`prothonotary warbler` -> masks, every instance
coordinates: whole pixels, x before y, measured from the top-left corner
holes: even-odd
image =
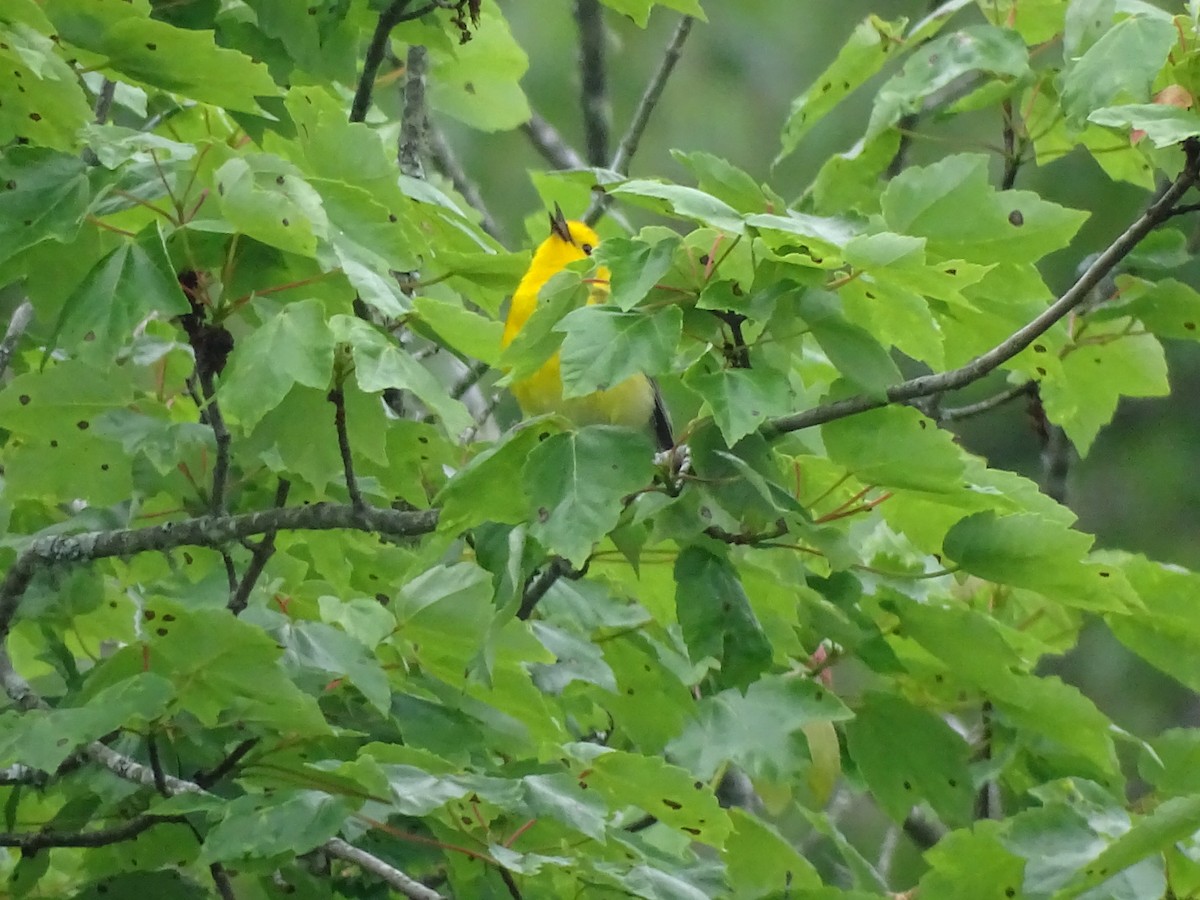
[[[674,445],[670,422],[656,385],[644,375],[637,374],[607,389],[576,397],[564,398],[559,356],[557,352],[532,374],[512,384],[511,389],[524,415],[533,416],[552,412],[562,414],[579,425],[608,424],[651,429],[661,450],[668,450]],[[508,347],[536,309],[539,291],[552,276],[571,263],[591,255],[600,242],[598,234],[584,222],[566,219],[557,204],[550,217],[550,234],[536,249],[530,265],[513,294],[502,338],[502,346]],[[601,266],[596,273],[588,303],[602,303],[608,295],[608,270]]]

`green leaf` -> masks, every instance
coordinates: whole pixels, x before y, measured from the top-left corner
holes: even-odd
[[[612,809],[632,806],[646,811],[668,826],[685,832],[692,839],[719,849],[732,831],[732,825],[726,812],[720,807],[712,790],[688,771],[659,759],[610,749],[592,760],[590,770],[580,776],[580,780],[606,800]]]
[[[284,663],[301,668],[315,669],[330,675],[347,678],[380,713],[386,715],[390,708],[391,692],[386,674],[372,653],[359,640],[326,623],[297,621],[286,623],[274,632],[284,649]]]
[[[997,834],[1002,824],[984,820],[976,823],[971,830],[954,831],[944,837],[923,856],[932,868],[921,878],[919,889],[923,895],[932,897],[947,896],[970,897],[974,900],[1009,900],[1020,895],[1024,879],[1024,861],[1004,847]]]
[[[672,149],[671,154],[673,158],[688,168],[697,182],[697,187],[740,210],[749,213],[766,211],[771,204],[762,188],[749,174],[723,159],[712,154],[701,151],[685,152]]]
[[[848,96],[878,72],[898,52],[904,20],[886,21],[872,14],[858,24],[831,64],[816,78],[808,89],[793,101],[781,135],[781,149],[772,164],[776,165],[792,154],[809,131]]]
[[[1194,617],[1190,597],[1198,585],[1194,573],[1174,570],[1163,564],[1135,557],[1124,561],[1122,566],[1143,606],[1128,613],[1106,616],[1106,621],[1114,636],[1124,645],[1155,667],[1193,689],[1200,689],[1200,628]]]
[[[295,384],[328,390],[332,374],[334,338],[326,321],[323,307],[319,301],[308,299],[287,304],[262,325],[237,343],[221,380],[220,397],[224,413],[248,429],[254,426],[266,412],[279,404]]]
[[[470,42],[457,46],[451,54],[433,53],[428,93],[430,106],[479,130],[489,132],[510,130],[529,120],[531,112],[520,82],[528,67],[528,57],[511,35],[507,22],[494,5],[483,4],[478,28],[474,28]]]
[[[781,784],[792,783],[810,759],[804,729],[814,723],[826,723],[850,719],[852,715],[836,696],[817,681],[790,676],[768,675],[750,683],[744,692],[734,687],[700,700],[695,707],[695,717],[667,747],[669,756],[701,778],[710,780],[730,762],[745,771],[751,778]]]
[[[697,18],[701,21],[708,21],[701,7],[699,0],[600,0],[603,4],[618,13],[627,16],[641,28],[646,28],[651,10],[655,6],[662,6]]]
[[[999,516],[989,511],[968,516],[957,523],[946,535],[943,548],[946,557],[971,574],[998,583],[1040,591],[1059,602],[1094,610],[1120,612],[1141,608],[1141,602],[1118,567],[1085,560],[1094,538],[1036,514]]]
[[[1152,334],[1127,335],[1129,323],[1113,322],[1088,329],[1088,343],[1078,345],[1062,359],[1061,378],[1047,378],[1040,386],[1040,392],[1047,415],[1052,421],[1062,426],[1082,457],[1086,455],[1102,426],[1111,422],[1121,396],[1150,397],[1164,396],[1170,393],[1166,361],[1161,343]]]
[[[791,411],[794,407],[794,395],[787,378],[767,368],[724,368],[713,372],[690,375],[685,383],[705,401],[727,444],[732,446],[759,427],[766,419]]]
[[[734,567],[727,560],[697,546],[690,546],[679,553],[675,566],[677,616],[692,660],[697,663],[710,656],[720,664],[719,682],[726,686],[747,687],[765,671],[772,659],[772,647],[751,606]]]
[[[230,110],[262,115],[257,98],[278,97],[279,90],[265,67],[237,50],[217,46],[213,31],[182,29],[148,18],[148,5],[117,4],[108,0],[49,0],[44,7],[62,40],[94,55],[103,69],[116,73],[120,80],[160,89]]]
[[[418,319],[436,334],[442,342],[467,357],[477,359],[493,367],[498,365],[503,327],[502,323],[484,317],[465,308],[458,303],[429,297],[419,296],[413,299],[413,305]]]
[[[123,242],[94,266],[64,303],[55,330],[54,341],[60,345],[77,346],[90,333],[97,346],[111,352],[131,341],[135,329],[153,314],[168,317],[188,313],[191,308],[180,286],[167,253],[160,224],[155,222],[143,229],[135,240]]]
[[[627,495],[647,485],[653,473],[652,452],[648,437],[627,429],[608,426],[587,426],[576,431],[552,435],[530,452],[522,473],[522,479],[533,516],[529,531],[543,545],[579,566],[588,557],[594,544],[616,526]]]
[[[306,257],[315,257],[318,238],[325,238],[329,227],[320,196],[303,178],[297,169],[283,160],[266,154],[248,154],[230,159],[213,174],[222,213],[239,232],[271,246]]]
[[[1067,68],[1062,86],[1062,108],[1068,119],[1079,125],[1094,111],[1121,101],[1139,103],[1149,100],[1153,84],[1178,38],[1178,32],[1168,16],[1133,15],[1119,21]]]
[[[987,264],[999,262],[1028,263],[1068,244],[1088,214],[1051,203],[1028,191],[996,191],[989,183],[987,156],[966,154],[950,156],[930,166],[909,168],[889,182],[881,201],[887,229],[899,233],[927,237],[929,250],[945,258],[960,258]]]
[[[737,900],[783,896],[805,896],[801,892],[818,889],[823,885],[814,866],[786,839],[773,826],[741,808],[731,807],[728,814],[734,829],[726,841],[723,853],[727,875],[732,890],[731,897]]]
[[[1087,119],[1095,124],[1130,131],[1142,131],[1156,147],[1160,148],[1179,144],[1189,138],[1200,135],[1200,114],[1192,110],[1164,104],[1128,104],[1124,105],[1102,107],[1089,113]]]
[[[1137,319],[1150,331],[1159,337],[1193,340],[1200,340],[1200,293],[1185,283],[1169,278],[1154,282],[1142,282],[1129,279],[1129,283],[1119,282],[1122,288],[1120,300],[1128,300],[1111,306],[1107,304],[1089,314],[1096,320],[1131,317]]]
[[[75,73],[57,54],[55,45],[48,36],[23,23],[16,22],[0,31],[0,66],[11,89],[5,92],[4,102],[0,107],[0,145],[5,145],[5,155],[21,148],[11,146],[17,138],[41,146],[70,152],[79,145],[79,131],[94,117]],[[0,171],[0,185],[7,178]],[[7,242],[0,242],[0,246],[8,250]],[[5,162],[0,158],[0,170]]]
[[[891,406],[830,422],[822,426],[822,434],[830,459],[852,472],[861,483],[941,493],[958,490],[964,469],[963,456],[949,433],[934,426],[931,421],[911,407]]]
[[[140,673],[98,691],[77,707],[62,707],[51,710],[34,710],[0,721],[0,758],[52,772],[79,747],[122,728],[139,729],[167,713],[176,692],[170,682],[152,673]]]
[[[795,308],[810,328],[814,337],[831,364],[850,382],[873,396],[884,396],[888,387],[903,380],[900,372],[887,350],[868,332],[846,320],[841,310],[841,299],[836,295],[817,289],[810,289],[801,296]]]
[[[307,853],[336,835],[356,804],[346,798],[335,797],[316,791],[294,791],[281,793],[243,795],[226,802],[213,816],[214,822],[203,843],[201,857],[204,862],[234,861],[256,858],[268,859],[282,855],[292,856]]]
[[[1104,883],[1118,873],[1150,857],[1157,857],[1177,843],[1193,836],[1200,828],[1200,796],[1170,798],[1136,823],[1127,831],[1111,842],[1083,871],[1079,871],[1055,896],[1056,900],[1068,900]]]
[[[439,518],[439,530],[456,535],[468,528],[486,521],[514,524],[524,521],[529,515],[521,473],[531,453],[552,429],[540,424],[533,427],[523,426],[510,433],[504,441],[486,448],[455,473],[434,500],[443,509]]]
[[[900,71],[881,87],[877,94],[865,138],[869,140],[884,129],[892,126],[904,115],[921,111],[927,98],[943,90],[956,81],[975,72],[981,72],[998,79],[1019,80],[1029,75],[1029,55],[1023,39],[1014,31],[989,25],[970,26],[930,41],[912,54]]]
[[[574,777],[567,773],[554,773],[546,775],[530,775],[521,779],[524,795],[523,799],[535,816],[550,817],[597,841],[605,840],[607,809],[602,801],[592,793],[585,791]]]
[[[555,326],[555,330],[565,332],[560,361],[564,398],[578,397],[610,388],[635,375],[655,375],[668,370],[681,335],[682,313],[678,307],[669,307],[651,315],[635,311],[625,312],[606,305],[589,305],[572,311]]]
[[[966,741],[941,718],[894,695],[872,692],[865,695],[846,731],[849,752],[876,800],[894,821],[903,822],[913,807],[922,802],[928,803],[943,821],[951,825],[970,821],[974,789],[968,765],[972,751]]]
[[[450,396],[444,384],[393,339],[363,320],[348,315],[335,315],[330,321],[330,327],[337,340],[350,343],[355,362],[355,377],[361,389],[371,394],[390,388],[401,389],[411,392],[441,420],[447,433],[453,437],[459,435],[473,424],[473,418],[462,403]]]
[[[633,179],[609,188],[610,194],[631,198],[637,204],[656,211],[699,222],[727,232],[741,234],[744,230],[742,216],[732,207],[708,193],[696,188],[647,180]]]
[[[0,157],[0,264],[29,246],[48,238],[63,242],[70,242],[78,230],[90,201],[90,189],[84,164],[77,156],[58,153],[39,147],[7,147]]]
[[[639,240],[612,238],[603,241],[592,256],[596,263],[609,267],[611,292],[606,302],[624,311],[632,310],[671,268],[675,253],[681,244],[678,238],[672,236],[650,243]]]

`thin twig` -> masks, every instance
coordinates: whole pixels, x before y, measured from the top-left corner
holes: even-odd
[[[1102,252],[1063,295],[1039,315],[994,347],[959,368],[909,379],[887,389],[885,399],[864,395],[858,395],[812,408],[805,411],[768,420],[759,431],[769,439],[895,403],[902,403],[963,387],[983,377],[1017,355],[1085,300],[1093,288],[1158,224],[1169,216],[1175,205],[1198,179],[1195,152],[1190,150],[1187,166],[1165,192],[1122,234]]]
[[[352,507],[356,509],[364,508],[365,504],[357,483],[353,465],[352,453],[347,429],[345,401],[343,387],[339,385],[329,392],[328,398],[333,404],[335,408],[334,420],[338,444],[342,460],[345,481]]]
[[[193,778],[196,784],[203,789],[207,789],[221,780],[234,769],[239,762],[260,742],[260,738],[252,738],[241,741],[219,764],[209,771],[197,773]]]
[[[393,0],[389,7],[381,13],[364,58],[363,69],[353,98],[349,120],[353,122],[363,122],[370,107],[374,85],[379,69],[386,55],[391,31],[400,23],[418,18],[441,6],[436,0],[425,4],[419,8],[410,12],[406,11],[412,0]]]
[[[246,609],[250,594],[274,552],[276,531],[267,531],[252,551],[251,560],[231,596],[227,608],[236,616]],[[278,483],[274,500],[274,508],[279,509],[285,506],[290,487],[290,481],[281,478]]]
[[[421,884],[373,855],[338,838],[332,838],[321,847],[327,853],[333,856],[356,864],[365,870],[375,875],[412,900],[446,900],[443,896],[436,891]]]
[[[607,92],[604,23],[602,8],[599,0],[575,0],[575,16],[579,30],[581,87],[581,103],[587,159],[591,166],[602,166],[607,163],[611,114]]]
[[[449,180],[466,201],[480,216],[480,225],[485,232],[498,241],[503,242],[503,234],[487,206],[478,186],[466,173],[453,149],[440,129],[430,124],[427,133],[428,148],[431,160],[441,174]]]
[[[647,85],[629,126],[619,145],[609,167],[621,174],[627,174],[633,157],[637,150],[642,136],[670,76],[681,55],[683,46],[689,35],[695,20],[692,16],[682,16],[666,48],[658,68]]]
[[[202,364],[197,361],[197,376],[204,402],[200,411],[201,420],[212,429],[216,445],[216,455],[213,468],[210,502],[210,510],[213,515],[223,515],[226,511],[226,492],[228,480],[231,436],[225,423],[216,394],[213,382],[212,372],[202,368]]]
[[[569,146],[555,127],[534,111],[528,121],[521,126],[521,130],[527,135],[536,150],[557,169],[562,170],[587,169],[587,164],[573,148]]]
[[[27,300],[23,300],[14,312],[7,329],[4,337],[0,342],[0,377],[6,371],[16,347],[32,321],[34,312],[32,304]]]
[[[490,368],[486,363],[476,362],[468,367],[461,377],[453,384],[449,392],[451,397],[456,400],[460,399],[473,387],[477,384]]]
[[[902,825],[903,831],[921,850],[929,850],[945,836],[947,829],[940,823],[928,818],[915,808],[908,815]]]
[[[283,508],[230,516],[203,516],[144,528],[89,532],[70,535],[53,534],[33,539],[25,546],[0,583],[0,641],[6,639],[22,596],[39,568],[68,563],[77,563],[154,551],[164,551],[185,546],[220,547],[232,542],[274,531],[313,530],[354,530],[396,537],[412,537],[432,532],[437,526],[438,510],[401,511],[364,505],[360,508],[342,504],[315,503],[308,506]]]
[[[425,179],[423,160],[426,152],[427,115],[426,100],[426,75],[428,56],[426,48],[420,45],[413,45],[408,48],[406,60],[404,95],[404,110],[399,139],[398,154],[399,168],[403,174],[421,180]]]
[[[621,175],[627,174],[633,157],[637,150],[642,136],[659,101],[671,74],[681,56],[683,47],[695,21],[693,17],[684,15],[680,20],[667,46],[657,69],[649,81],[626,131],[620,142],[609,167]],[[591,225],[602,216],[610,202],[607,195],[597,192],[584,218]]]
[[[941,423],[961,420],[974,417],[991,411],[1020,396],[1029,394],[1035,385],[1034,381],[1029,381],[1010,386],[994,395],[972,404],[938,410],[930,417]]]
[[[169,792],[166,787],[164,772],[162,768],[158,750],[158,744],[154,733],[149,733],[146,744],[149,763],[154,776],[156,789],[162,796],[169,796]]]
[[[572,568],[570,562],[562,557],[555,556],[537,577],[531,580],[525,590],[516,617],[521,620],[527,620],[532,614],[537,605],[554,584],[562,577],[572,573]]]
[[[1047,430],[1046,438],[1042,451],[1041,458],[1043,471],[1041,488],[1044,493],[1061,504],[1066,504],[1067,496],[1067,480],[1070,471],[1072,444],[1064,429],[1057,425],[1050,424]]]

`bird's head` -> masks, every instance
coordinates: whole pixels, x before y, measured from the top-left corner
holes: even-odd
[[[553,270],[559,269],[571,262],[590,256],[600,240],[598,234],[584,222],[576,220],[567,220],[558,204],[555,204],[554,212],[549,215],[550,235],[537,249],[536,256]]]

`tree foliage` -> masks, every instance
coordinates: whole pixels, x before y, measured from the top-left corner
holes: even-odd
[[[1124,646],[1191,689],[1200,689],[1199,575],[1127,552],[1097,550],[1057,498],[961,449],[945,424],[1025,401],[1051,455],[1087,451],[1122,399],[1169,392],[1162,339],[1195,340],[1200,296],[1174,272],[1192,253],[1182,226],[1200,170],[1200,12],[1105,0],[947,1],[922,19],[866,17],[781,122],[780,161],[857,91],[874,95],[860,138],[793,199],[701,148],[675,152],[687,181],[628,177],[629,162],[691,29],[705,27],[698,0],[577,0],[584,51],[586,159],[531,110],[520,83],[528,61],[493,0],[236,0],[4,0],[0,23],[0,286],[11,323],[1,348],[0,679],[9,702],[0,715],[3,870],[10,896],[434,897],[851,898],[911,889],[928,898],[1200,897],[1200,735],[1183,728],[1146,740],[1121,731],[1082,691],[1038,668],[1100,617]],[[530,257],[505,246],[438,123],[491,132],[525,128],[553,165],[533,178],[545,205],[608,215],[596,261],[612,272],[606,304],[578,309],[590,270],[575,266],[550,282],[521,340],[499,352],[500,310]],[[518,422],[500,376],[534,369],[558,350],[568,396],[642,372],[660,379],[688,452],[656,460],[647,435],[550,417]],[[1112,179],[1144,190],[1145,209],[1104,247],[1072,244],[1088,215],[1016,187],[1023,170],[1061,166],[1085,153]],[[603,93],[604,15],[646,24],[652,15],[682,17],[628,129],[611,149]],[[935,120],[991,122],[1000,146],[910,165],[910,136]],[[1056,295],[1038,264],[1068,246],[1082,258],[1076,282]],[[993,395],[957,406],[953,391],[987,379]]]

